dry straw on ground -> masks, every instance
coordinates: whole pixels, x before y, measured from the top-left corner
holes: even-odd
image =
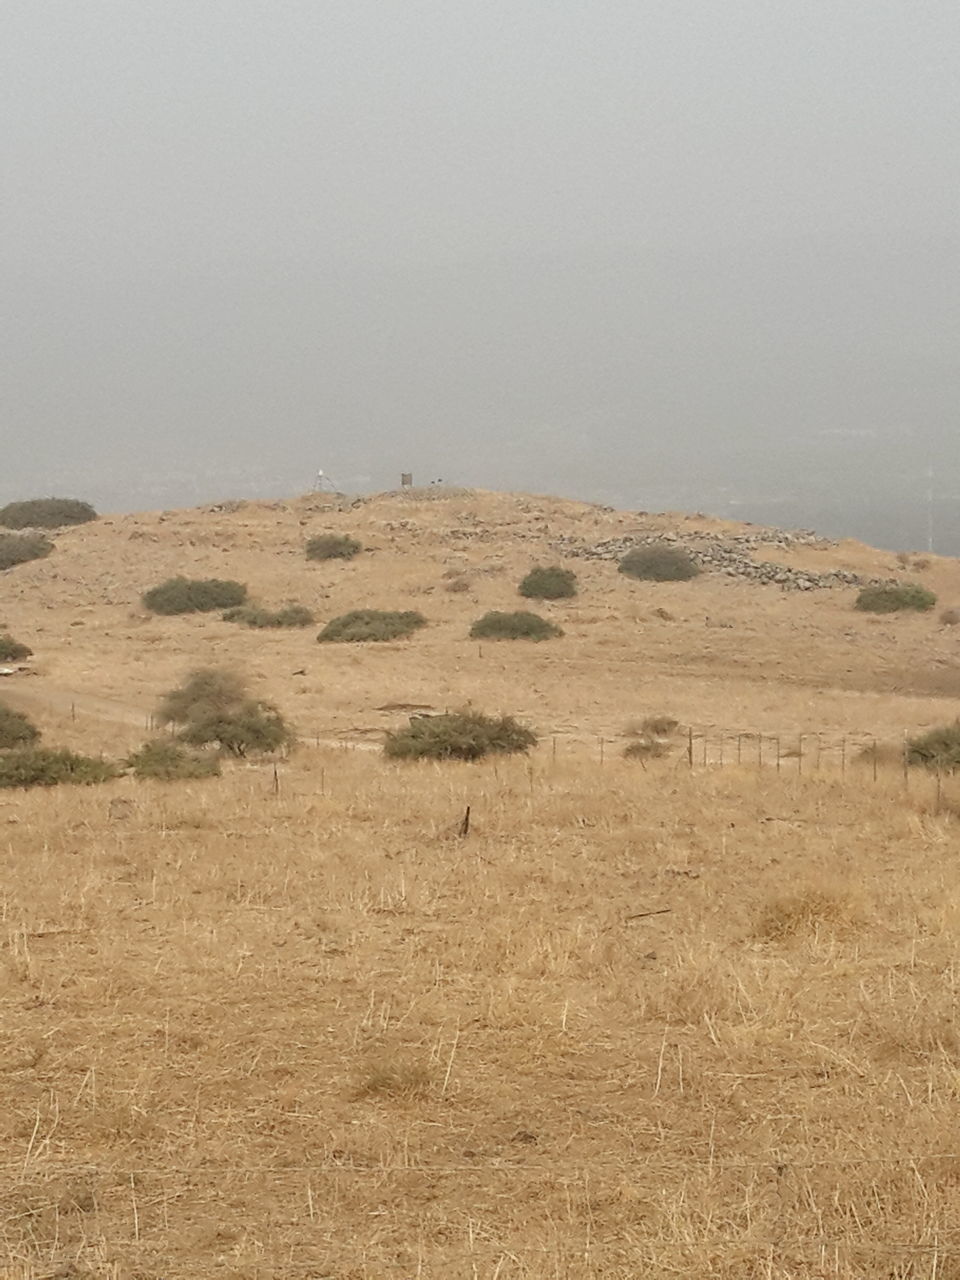
[[[641,772],[619,762],[502,761],[474,766],[391,767],[370,753],[301,751],[282,771],[278,797],[269,770],[238,767],[221,780],[173,787],[119,781],[98,789],[4,797],[2,1138],[4,1250],[26,1280],[48,1275],[143,1277],[568,1277],[954,1277],[960,1273],[960,1154],[952,1126],[960,1091],[960,1045],[954,1030],[958,896],[955,821],[932,813],[933,780],[904,798],[896,771],[870,789],[828,773],[808,779],[678,771],[666,761]],[[474,814],[469,838],[455,835],[465,803]]]

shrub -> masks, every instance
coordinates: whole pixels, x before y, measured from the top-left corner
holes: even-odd
[[[306,543],[305,552],[307,560],[322,561],[336,559],[351,559],[362,550],[362,544],[353,538],[346,535],[324,534],[313,537]]]
[[[465,574],[460,573],[446,578],[444,585],[444,589],[451,593],[460,593],[468,591],[471,587],[471,579]]]
[[[275,750],[294,741],[294,735],[276,708],[249,696],[244,679],[229,670],[210,668],[193,671],[181,686],[167,693],[161,701],[158,712],[160,722],[179,726],[179,740],[193,746],[216,745],[223,751],[241,758],[249,753]]]
[[[659,758],[667,754],[669,750],[669,744],[656,737],[641,736],[626,746],[623,752],[624,759],[637,759],[644,760],[650,758]]]
[[[858,594],[855,605],[858,610],[880,614],[884,614],[902,611],[929,611],[935,606],[937,599],[935,594],[922,585],[913,583],[887,583],[864,587]]]
[[[637,579],[662,582],[669,581],[687,581],[699,575],[701,571],[693,557],[687,550],[666,542],[660,542],[633,548],[623,556],[618,566],[621,573]]]
[[[12,529],[39,528],[53,529],[90,522],[97,519],[97,513],[89,503],[69,498],[43,498],[10,503],[0,509],[0,525]]]
[[[426,625],[426,619],[418,612],[412,611],[394,612],[366,609],[353,611],[329,621],[317,637],[320,642],[348,642],[387,641],[406,637]]]
[[[387,734],[384,750],[387,757],[395,759],[476,760],[491,754],[526,753],[537,741],[536,735],[511,716],[491,717],[478,712],[462,711],[440,715],[412,716],[407,727]]]
[[[147,591],[142,597],[144,605],[154,613],[169,615],[229,609],[243,604],[247,597],[247,586],[235,581],[214,579],[194,580],[176,576]]]
[[[192,720],[204,719],[214,715],[229,714],[248,699],[247,685],[243,678],[235,672],[219,668],[201,668],[193,670],[181,685],[164,695],[158,709],[158,719],[161,724],[185,724]]]
[[[9,707],[5,704],[0,703],[0,749],[19,748],[35,742],[39,739],[40,735],[39,731],[26,715]]]
[[[960,625],[960,608],[951,608],[943,611],[940,615],[940,622],[946,626],[953,626]]]
[[[315,618],[311,611],[302,605],[292,604],[275,611],[256,606],[239,606],[223,613],[222,618],[226,621],[235,622],[257,629],[270,629],[290,627],[302,627],[313,625]]]
[[[469,635],[474,638],[509,639],[528,639],[539,641],[563,635],[562,629],[536,614],[524,611],[508,612],[491,611],[485,614],[472,625]]]
[[[28,747],[0,754],[0,787],[13,788],[26,788],[34,786],[51,786],[61,784],[92,784],[106,781],[118,775],[116,766],[106,761],[76,754],[68,750],[52,750]]]
[[[166,781],[196,779],[218,776],[221,772],[218,757],[188,751],[173,741],[161,739],[146,742],[126,763],[139,779],[154,779]]]
[[[0,534],[0,570],[6,570],[30,561],[47,557],[54,549],[54,544],[41,534]]]
[[[260,753],[274,751],[293,742],[294,736],[278,710],[271,705],[257,700],[249,699],[231,711],[191,720],[178,734],[182,741],[194,746],[217,745],[219,749],[239,758],[245,758],[249,752]]]
[[[32,650],[27,646],[15,640],[8,634],[0,634],[0,662],[19,662],[32,656]]]
[[[960,719],[954,723],[936,728],[927,733],[906,741],[906,757],[909,764],[923,766],[930,769],[945,772],[954,772],[960,769]]]
[[[526,598],[549,600],[571,598],[577,594],[577,580],[574,571],[558,566],[535,567],[521,581],[518,588],[520,594]]]

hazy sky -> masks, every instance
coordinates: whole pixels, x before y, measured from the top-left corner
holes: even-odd
[[[917,488],[932,458],[941,500],[960,493],[958,358],[960,354],[960,9],[955,0],[161,0],[4,0],[0,5],[0,101],[3,335],[0,498],[65,489],[111,506],[168,504],[236,492],[304,490],[320,466],[347,488],[386,487],[411,468],[417,478],[574,493],[634,505],[720,505],[729,499],[832,501]]]

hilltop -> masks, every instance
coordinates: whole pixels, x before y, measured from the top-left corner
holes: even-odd
[[[74,708],[88,737],[133,737],[160,697],[191,665],[220,663],[239,666],[289,715],[305,738],[375,741],[405,705],[439,709],[467,704],[526,717],[545,735],[581,742],[618,738],[627,718],[662,713],[710,732],[812,733],[891,736],[942,721],[960,688],[956,635],[930,615],[877,618],[854,612],[855,580],[897,576],[923,580],[949,605],[960,601],[960,562],[934,557],[919,571],[874,548],[691,515],[631,513],[550,497],[427,489],[352,500],[316,494],[281,502],[232,501],[198,509],[115,516],[59,533],[54,555],[0,575],[0,619],[34,648],[36,677],[5,681],[3,695],[33,707]],[[319,622],[355,608],[418,609],[430,625],[409,643],[357,646],[316,646],[315,631],[255,632],[225,624],[215,615],[163,618],[149,615],[139,602],[143,590],[174,574],[236,578],[268,605],[295,599],[313,609]],[[532,565],[557,562],[575,569],[581,584],[577,598],[544,605],[539,611],[564,627],[565,638],[545,645],[477,644],[467,637],[471,621],[487,610],[520,608],[515,584]],[[637,541],[662,536],[687,542],[711,570],[691,583],[651,584],[629,581],[616,572],[616,555]],[[365,551],[350,562],[308,563],[302,549],[307,538],[322,532],[347,533],[362,542]],[[454,574],[464,576],[468,590],[445,590]]]

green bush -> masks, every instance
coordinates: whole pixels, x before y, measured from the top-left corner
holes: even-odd
[[[192,720],[202,719],[221,714],[229,714],[248,699],[247,685],[244,679],[235,672],[220,668],[199,668],[192,671],[181,685],[165,694],[158,707],[157,718],[160,724],[183,725]]]
[[[27,646],[15,640],[8,634],[0,634],[0,662],[19,662],[32,656],[32,650]]]
[[[365,609],[352,611],[329,621],[317,637],[319,642],[349,642],[388,641],[407,637],[426,625],[426,620],[420,612],[410,611],[395,612]]]
[[[251,698],[229,713],[214,714],[192,720],[178,733],[180,740],[193,746],[217,745],[220,750],[243,759],[250,753],[262,753],[274,751],[293,742],[294,736],[278,710],[269,704]]]
[[[539,641],[563,635],[562,629],[538,615],[528,611],[504,612],[492,611],[485,614],[472,625],[469,636],[478,639],[527,639]]]
[[[261,629],[292,628],[314,625],[315,618],[312,612],[302,605],[292,604],[275,611],[257,606],[239,606],[223,613],[222,617],[224,621],[234,622],[254,628]]]
[[[128,759],[127,764],[139,779],[155,779],[164,781],[198,779],[219,776],[221,771],[219,758],[212,755],[204,755],[189,751],[175,742],[167,739],[157,739],[147,742]]]
[[[26,715],[9,707],[5,703],[0,703],[0,749],[20,748],[36,742],[40,736],[40,732]]]
[[[0,509],[0,525],[12,529],[40,528],[53,529],[90,522],[97,519],[97,513],[90,504],[76,499],[64,498],[43,498],[10,503]]]
[[[275,750],[294,741],[294,735],[276,708],[250,696],[244,680],[235,673],[224,669],[208,668],[193,671],[183,684],[165,695],[158,709],[159,723],[179,726],[179,740],[193,746],[216,745],[223,751],[241,758],[252,752],[265,752]]]
[[[535,567],[523,578],[518,587],[519,593],[526,598],[551,600],[570,598],[577,594],[577,580],[574,571],[558,566]]]
[[[660,758],[667,754],[670,749],[669,744],[661,739],[654,737],[641,736],[624,748],[623,755],[624,759],[638,759],[642,761],[646,759]]]
[[[956,772],[960,767],[960,719],[952,724],[939,727],[920,736],[907,741],[905,750],[908,763],[943,772]]]
[[[914,583],[888,583],[864,587],[858,595],[854,606],[859,610],[873,613],[884,614],[902,611],[929,611],[936,605],[937,599],[935,594],[922,585]]]
[[[36,786],[52,786],[60,784],[86,784],[101,783],[117,776],[118,769],[112,763],[76,754],[68,750],[53,750],[29,747],[0,754],[0,788],[26,788]]]
[[[394,759],[421,759],[474,761],[490,754],[526,753],[537,741],[536,735],[511,716],[491,717],[478,712],[464,711],[439,715],[412,716],[407,727],[387,734],[384,747],[385,756]]]
[[[346,535],[325,534],[313,537],[306,543],[305,552],[307,560],[320,561],[335,559],[350,559],[357,555],[362,549],[362,544],[353,538]]]
[[[700,568],[690,553],[682,548],[666,542],[660,542],[637,547],[626,553],[619,562],[619,572],[637,579],[662,582],[691,580],[700,574]]]
[[[171,615],[229,609],[243,604],[247,598],[247,586],[235,581],[214,579],[194,580],[176,576],[147,591],[142,598],[144,606],[156,614]]]
[[[0,534],[0,570],[6,570],[27,562],[48,557],[54,549],[54,544],[41,534],[11,534]]]

